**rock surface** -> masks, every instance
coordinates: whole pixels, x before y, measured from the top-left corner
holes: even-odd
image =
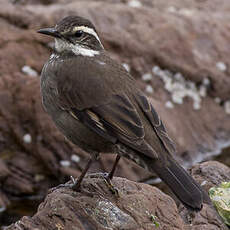
[[[230,4],[228,0],[219,1],[177,0],[170,6],[166,0],[153,1],[149,0],[143,0],[140,7],[132,7],[131,1],[125,0],[106,0],[89,1],[59,0],[55,1],[15,0],[0,0],[0,22],[1,30],[0,43],[0,159],[0,211],[14,205],[14,200],[20,198],[41,200],[48,188],[68,179],[70,175],[78,176],[87,158],[87,154],[65,140],[42,109],[40,96],[39,81],[39,75],[43,65],[51,53],[52,40],[35,33],[38,28],[53,25],[64,16],[71,14],[76,14],[84,16],[92,20],[97,27],[106,49],[111,53],[112,57],[123,63],[128,64],[131,72],[136,78],[140,87],[144,90],[152,88],[153,92],[148,94],[161,117],[166,125],[167,129],[177,145],[178,152],[176,157],[186,166],[192,166],[195,162],[205,159],[218,152],[223,145],[229,140],[230,120],[224,106],[230,98],[229,58],[229,14]],[[168,70],[173,77],[178,71],[198,89],[203,83],[204,79],[209,79],[206,96],[197,95],[200,103],[195,111],[193,100],[188,97],[183,99],[183,104],[172,103],[172,93],[167,88],[164,81],[151,69],[157,66],[163,71]],[[117,175],[134,180],[141,180],[150,175],[126,160],[122,160],[117,171]],[[108,171],[111,166],[114,156],[103,156],[91,171]],[[151,80],[144,81],[141,76],[150,72],[152,76]]]
[[[151,219],[151,215],[156,216],[157,214],[156,222],[158,222],[162,229],[168,227],[172,229],[183,229],[183,224],[182,220],[176,212],[177,208],[173,200],[169,197],[165,195],[159,190],[150,186],[142,184],[138,184],[121,178],[115,178],[113,181],[119,192],[119,198],[112,194],[108,189],[103,179],[93,178],[87,178],[82,185],[82,193],[74,192],[70,189],[59,189],[48,195],[43,203],[39,207],[37,214],[31,218],[25,217],[7,229],[30,229],[34,228],[50,230],[55,228],[64,229],[136,229],[153,229],[155,226]],[[165,209],[165,205],[169,205],[169,208]]]
[[[178,210],[176,204],[173,199],[163,193],[157,188],[144,184],[132,182],[126,179],[117,177],[113,179],[113,184],[118,191],[118,195],[113,194],[106,184],[102,177],[97,174],[90,174],[83,180],[82,192],[75,192],[68,188],[59,188],[48,194],[44,201],[39,207],[37,213],[32,217],[25,217],[5,229],[8,230],[35,229],[45,230],[54,229],[64,229],[68,230],[81,229],[97,229],[101,230],[106,229],[136,229],[140,230],[157,229],[161,230],[165,229],[174,230],[178,229],[185,230],[222,230],[227,229],[213,207],[209,206],[205,203],[201,212],[193,213],[182,207]],[[195,166],[204,171],[215,163],[217,171],[216,175],[221,180],[227,179],[230,180],[230,173],[224,176],[220,172],[224,165],[216,162],[208,162]],[[207,180],[208,174],[201,174],[202,180]],[[215,183],[215,178],[209,177],[208,183]]]

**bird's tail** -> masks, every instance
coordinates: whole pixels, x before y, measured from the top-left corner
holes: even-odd
[[[208,195],[194,179],[169,155],[166,157],[169,159],[163,161],[165,162],[154,161],[153,164],[148,164],[148,166],[149,170],[156,173],[170,188],[181,202],[187,207],[193,209],[198,210],[202,209],[203,203],[203,202],[208,203],[210,202]]]

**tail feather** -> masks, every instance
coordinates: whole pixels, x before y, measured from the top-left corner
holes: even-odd
[[[127,154],[127,152],[123,150],[122,153],[123,156],[133,161],[147,170],[158,175],[169,187],[177,197],[186,207],[197,211],[202,209],[204,203],[211,205],[212,203],[208,195],[196,181],[189,174],[183,167],[179,165],[173,157],[167,152],[162,152],[158,159],[149,158],[149,157],[143,154],[133,151],[132,154]],[[120,149],[117,150],[121,151]]]
[[[170,188],[184,205],[193,209],[198,210],[202,209],[203,203],[205,201],[209,200],[208,196],[205,192],[189,174],[170,156],[168,156],[167,162],[166,164],[162,164],[156,160],[150,168],[151,171],[155,171],[158,175]]]

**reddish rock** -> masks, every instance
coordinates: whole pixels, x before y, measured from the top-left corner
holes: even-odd
[[[226,181],[230,181],[230,168],[221,163],[220,163],[216,161],[209,161],[200,164],[194,165],[190,171],[191,171],[191,173],[198,182],[203,185],[203,187],[207,190],[208,190],[212,187],[220,185],[222,182]]]
[[[81,229],[96,229],[100,230],[107,229],[133,229],[144,230],[157,229],[161,230],[165,229],[174,230],[222,230],[227,229],[213,207],[209,206],[205,204],[201,212],[193,212],[186,210],[179,212],[173,199],[163,193],[158,189],[149,185],[132,182],[126,179],[117,177],[113,179],[113,184],[118,191],[118,195],[113,194],[106,184],[104,179],[100,178],[98,174],[90,174],[83,181],[81,192],[76,192],[67,188],[59,188],[48,194],[43,203],[39,207],[37,213],[32,217],[25,217],[5,229],[8,230],[33,229],[50,230],[55,228],[68,230]]]
[[[202,186],[208,192],[211,187],[219,185],[221,182],[226,181],[230,181],[230,168],[226,166],[225,165],[215,161],[209,161],[204,163],[198,164],[193,166],[191,170],[191,174]],[[180,214],[186,223],[190,222],[191,228],[193,230],[208,230],[227,229],[226,225],[222,222],[220,218],[218,218],[217,213],[213,208],[207,205],[204,205],[203,209],[193,218],[190,220],[188,220],[188,212],[185,208],[180,206]]]
[[[184,224],[177,211],[177,207],[172,199],[157,189],[148,185],[135,183],[122,178],[114,178],[113,182],[114,186],[118,189],[119,197],[113,195],[106,185],[103,179],[97,178],[89,177],[84,180],[81,193],[71,191],[73,190],[63,188],[56,190],[48,195],[43,203],[39,206],[38,211],[33,217],[24,217],[19,221],[7,228],[7,230],[20,229],[36,229],[47,230],[56,228],[69,230],[76,229],[133,229],[154,229],[156,222],[160,226],[156,229],[183,229]]]

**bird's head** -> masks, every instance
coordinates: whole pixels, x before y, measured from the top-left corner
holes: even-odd
[[[92,56],[99,54],[102,49],[103,51],[103,46],[98,36],[95,28],[93,24],[88,20],[84,18],[77,16],[68,16],[61,20],[55,27],[41,29],[37,31],[39,33],[51,36],[55,38],[55,48],[56,52],[60,53],[65,52],[72,52],[77,55]]]

